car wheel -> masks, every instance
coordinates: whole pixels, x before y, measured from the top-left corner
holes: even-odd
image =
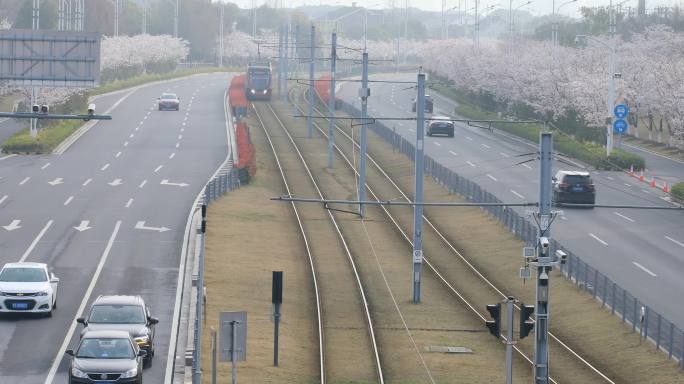
[[[152,365],[152,358],[151,356],[147,357],[147,356],[143,358],[143,368],[150,368]]]

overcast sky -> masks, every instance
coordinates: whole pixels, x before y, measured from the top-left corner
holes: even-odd
[[[368,6],[371,8],[377,8],[388,7],[391,1],[385,0],[359,0],[355,1],[349,0],[281,0],[277,3],[286,6],[317,5],[321,4],[338,5],[347,5],[351,6],[352,2],[356,2],[358,6]],[[578,0],[577,2],[566,5],[561,9],[560,13],[570,16],[578,16],[578,11],[581,6],[593,6],[608,5],[611,0]],[[534,0],[530,5],[523,8],[537,15],[552,13],[552,8],[553,0]],[[441,10],[441,0],[412,0],[409,4],[413,7],[438,11]],[[680,5],[684,4],[684,0],[646,0],[647,8],[652,8],[658,6],[667,6]],[[508,8],[509,4],[509,0],[479,0],[480,6],[485,7],[494,4],[498,4],[503,8]],[[248,8],[252,6],[252,0],[232,0],[243,8]],[[474,8],[475,0],[460,0],[464,8]],[[627,0],[622,7],[636,7],[639,0]],[[267,3],[272,6],[279,0],[256,0],[257,5],[261,5]],[[447,7],[459,7],[459,0],[451,0],[447,0]],[[404,6],[406,0],[394,0],[396,6]],[[526,0],[513,0],[514,7],[528,1]],[[563,4],[566,0],[556,0],[556,5]],[[613,3],[619,3],[619,0],[613,0]]]

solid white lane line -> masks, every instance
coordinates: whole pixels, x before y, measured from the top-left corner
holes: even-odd
[[[73,319],[65,337],[53,361],[45,381],[44,384],[51,384],[53,381],[56,373],[63,358],[68,345],[71,341],[77,325],[76,319],[81,316],[92,293],[113,245],[121,225],[121,221],[117,221],[113,232],[104,250],[99,263],[94,273],[90,283],[79,307]]]
[[[125,208],[129,208],[133,202],[135,200],[132,198],[130,198],[127,202],[125,206]]]
[[[488,145],[483,143],[480,145],[484,147],[485,148],[490,149],[492,148]]]
[[[2,157],[0,157],[0,161],[16,156],[16,154],[10,154]]]
[[[510,192],[517,196],[518,197],[522,199],[526,198],[525,197],[516,191],[511,189]]]
[[[532,170],[532,166],[531,168],[530,166],[526,164],[522,164],[522,166],[523,166],[531,170]]]
[[[653,277],[657,277],[657,275],[637,262],[635,261],[633,261],[633,264],[640,269]]]
[[[592,233],[589,233],[589,236],[593,238],[602,244],[606,246],[608,246],[608,243],[598,237]]]
[[[635,220],[628,217],[619,213],[620,212],[612,212],[616,215],[624,219],[633,223],[635,222]]]
[[[665,238],[669,240],[682,247],[684,247],[684,243],[678,241],[666,235],[665,234]],[[0,201],[1,203],[1,199]]]
[[[154,172],[157,173],[162,167],[163,169],[163,165],[160,165],[156,168],[155,168]]]
[[[30,180],[30,177],[26,177],[26,178],[22,180],[19,184],[20,186],[23,185]]]
[[[125,141],[123,145],[125,147],[127,147],[129,143],[128,141]]]
[[[52,224],[54,220],[49,220],[46,224],[45,226],[39,233],[24,253],[20,259],[19,262],[24,262],[28,257],[37,244],[41,239]]]
[[[64,206],[66,206],[73,200],[74,196],[69,196],[69,198],[64,202]]]
[[[2,204],[8,197],[8,195],[4,195],[1,199],[0,197],[0,204]]]
[[[171,158],[175,157],[175,152],[173,153],[169,156],[169,159],[173,159]]]
[[[497,181],[497,179],[493,176],[489,174],[485,175],[494,181]]]
[[[101,171],[104,171],[111,165],[108,163],[104,165],[101,169]]]
[[[139,188],[143,188],[147,182],[147,179],[146,179],[140,183]]]
[[[471,141],[474,139],[470,138],[472,137],[466,136],[466,140],[467,139]]]
[[[472,167],[476,167],[477,166],[473,163],[469,161],[466,161],[466,163]]]
[[[43,170],[50,166],[51,163],[49,162],[45,164],[39,169]]]
[[[441,146],[441,144],[437,142],[432,142],[437,146]]]
[[[120,150],[115,156],[116,158],[120,157],[120,156],[122,153]]]
[[[455,156],[458,156],[458,154],[450,150],[449,153]]]
[[[507,154],[503,152],[499,152],[499,154],[506,158],[507,158],[511,157]]]
[[[176,143],[175,147],[178,148],[179,148],[180,144],[181,143]]]
[[[94,179],[90,178],[86,180],[82,185],[82,186],[86,186]]]

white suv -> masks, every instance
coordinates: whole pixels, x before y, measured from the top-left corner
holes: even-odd
[[[0,313],[41,313],[50,317],[57,304],[57,290],[59,279],[49,272],[46,264],[28,262],[6,263],[0,271]]]

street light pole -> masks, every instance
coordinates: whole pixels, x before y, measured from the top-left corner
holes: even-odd
[[[175,3],[174,22],[174,37],[178,39],[179,33],[179,1],[181,0],[176,0]]]

